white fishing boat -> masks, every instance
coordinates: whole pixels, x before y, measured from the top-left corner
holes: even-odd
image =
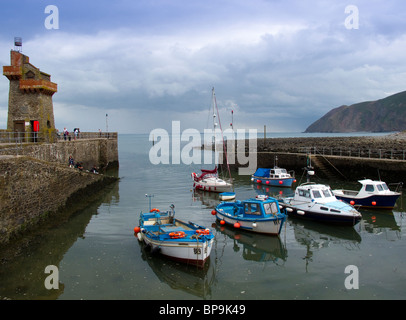
[[[182,262],[203,267],[210,254],[214,240],[214,236],[210,229],[204,227],[191,222],[185,222],[175,218],[174,206],[172,204],[170,210],[162,212],[155,208],[151,209],[150,212],[140,214],[139,227],[135,227],[134,231],[139,241],[143,241],[152,252],[161,254],[171,259]]]
[[[294,196],[282,198],[279,203],[286,208],[287,215],[317,221],[352,226],[356,224],[361,220],[362,216],[356,209],[346,202],[340,201],[335,197],[330,187],[323,184],[318,184],[311,182],[302,184],[296,188]]]

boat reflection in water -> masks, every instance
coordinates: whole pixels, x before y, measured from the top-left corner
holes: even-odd
[[[379,210],[376,209],[372,210],[362,210],[363,219],[361,223],[361,230],[371,234],[383,235],[387,238],[392,240],[401,239],[402,235],[402,221],[406,216],[405,212],[397,211]]]
[[[223,235],[233,240],[233,250],[238,253],[242,248],[242,257],[246,260],[261,262],[266,262],[270,261],[276,264],[282,264],[286,261],[287,255],[287,250],[279,237],[272,237],[262,234],[246,231],[239,229],[239,230],[228,228],[216,222],[212,224],[212,228],[214,228]],[[216,237],[220,236],[218,233]]]
[[[252,186],[257,195],[267,195],[271,197],[274,197],[278,199],[281,197],[286,197],[293,196],[295,191],[291,188],[287,188],[271,186],[266,186],[259,184],[252,184]]]
[[[314,251],[315,251],[336,246],[343,247],[347,250],[353,251],[360,250],[361,236],[354,228],[339,228],[333,225],[324,224],[320,224],[315,221],[307,220],[302,220],[290,218],[288,221],[289,225],[293,228],[295,238],[297,242],[305,247],[307,252],[304,258],[306,262],[306,272],[308,266],[312,259]]]
[[[161,282],[165,283],[175,290],[179,290],[200,298],[207,299],[211,298],[211,287],[215,280],[215,269],[209,257],[203,267],[198,267],[194,265],[179,263],[175,261],[167,259],[161,255],[153,253],[143,242],[139,242],[141,252],[141,256],[144,261],[146,261]]]

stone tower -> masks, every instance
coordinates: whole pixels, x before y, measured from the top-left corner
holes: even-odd
[[[50,75],[43,72],[29,63],[29,57],[15,50],[11,50],[11,66],[3,66],[3,75],[7,77],[10,82],[8,111],[7,130],[14,132],[21,137],[27,142],[35,142],[39,141],[54,142],[56,137],[52,97],[57,90],[57,84],[50,81]]]

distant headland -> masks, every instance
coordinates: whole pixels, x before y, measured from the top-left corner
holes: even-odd
[[[406,91],[405,91],[374,101],[368,101],[354,104],[349,106],[345,105],[335,108],[330,111],[318,120],[311,124],[305,131],[306,133],[319,132],[329,132],[333,133],[344,132],[394,132],[406,130]]]

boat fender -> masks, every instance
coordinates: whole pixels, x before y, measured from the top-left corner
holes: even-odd
[[[177,232],[173,232],[169,233],[170,238],[172,239],[176,239],[185,237],[185,232],[181,231]]]
[[[155,212],[160,212],[160,210],[156,208],[154,208],[150,210],[150,213]]]
[[[305,213],[305,212],[301,210],[297,210],[297,214],[302,215],[306,214]]]
[[[136,235],[138,240],[141,241],[142,241],[142,237],[141,233],[137,233]]]

